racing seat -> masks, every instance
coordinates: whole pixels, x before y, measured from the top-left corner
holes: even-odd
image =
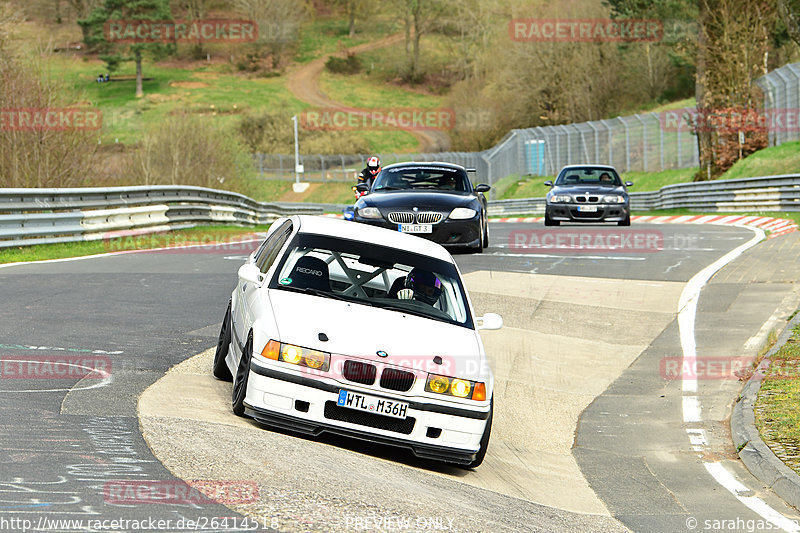
[[[324,291],[331,292],[328,264],[321,259],[310,256],[304,256],[299,259],[294,266],[290,275],[292,281],[291,286],[301,288],[310,288]]]

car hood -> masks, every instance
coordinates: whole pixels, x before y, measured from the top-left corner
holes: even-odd
[[[394,365],[446,373],[450,368],[471,369],[470,374],[474,374],[482,359],[482,345],[475,330],[413,315],[321,297],[273,289],[270,293],[270,299],[281,341],[336,354],[342,354]],[[434,356],[440,356],[443,361],[441,369],[432,365]],[[320,332],[328,337],[327,343],[319,340]],[[387,353],[386,357],[377,356],[378,351]]]
[[[477,201],[476,197],[469,193],[448,192],[440,191],[391,191],[387,192],[374,192],[360,199],[356,207],[374,206],[380,208],[399,208],[404,207],[410,209],[417,206],[420,210],[433,209],[453,209],[457,207],[467,206]]]
[[[554,186],[549,193],[554,194],[582,194],[586,193],[593,194],[602,194],[606,195],[617,194],[628,194],[625,188],[621,186],[612,187],[614,186],[585,185],[570,185],[568,186]]]

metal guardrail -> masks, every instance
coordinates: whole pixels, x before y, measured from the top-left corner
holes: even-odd
[[[138,186],[133,187],[54,189],[0,189],[0,249],[16,246],[108,239],[129,234],[132,230],[141,233],[161,231],[202,224],[236,224],[249,226],[268,223],[281,216],[292,214],[323,214],[323,206],[309,204],[261,203],[240,194],[201,187],[177,186]]]
[[[163,186],[140,187],[61,189],[0,189],[0,249],[15,246],[106,239],[130,234],[160,231],[202,224],[234,224],[248,226],[268,223],[281,216],[293,214],[321,214],[325,212],[341,212],[345,204],[260,203],[241,194],[199,187]],[[670,185],[654,192],[632,192],[631,197],[633,210],[646,210],[685,208],[698,212],[800,211],[800,175],[795,174],[728,180],[723,180]],[[541,214],[544,210],[544,197],[489,201],[489,215]]]

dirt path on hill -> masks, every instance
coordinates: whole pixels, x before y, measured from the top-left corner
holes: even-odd
[[[287,74],[287,88],[300,100],[316,107],[325,108],[347,108],[345,104],[332,100],[321,91],[319,80],[329,53],[306,64],[293,69]],[[450,143],[448,135],[444,131],[434,130],[408,130],[420,143],[420,152],[431,152],[446,151],[449,147]],[[357,53],[390,46],[403,43],[403,35],[397,34],[349,48],[350,52]]]

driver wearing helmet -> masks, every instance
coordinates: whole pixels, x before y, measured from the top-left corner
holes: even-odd
[[[436,304],[442,292],[442,285],[441,281],[434,273],[417,268],[413,268],[407,276],[405,282],[405,288],[399,291],[397,297],[400,299],[408,300],[413,299],[417,301],[423,302],[432,306]]]
[[[374,180],[377,176],[381,169],[380,159],[377,156],[373,156],[368,159],[366,168],[359,173],[358,178],[358,183],[366,183],[370,188]]]

